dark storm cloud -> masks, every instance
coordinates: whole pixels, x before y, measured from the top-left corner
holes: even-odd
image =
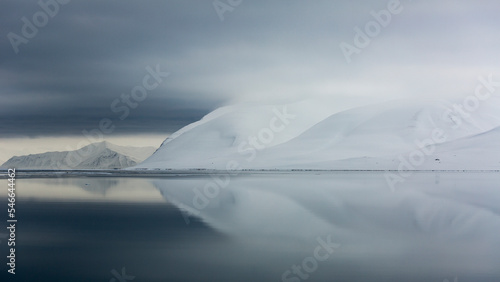
[[[202,93],[190,93],[173,88],[169,83],[176,78],[176,70],[169,68],[169,57],[175,58],[180,56],[184,49],[196,43],[205,32],[211,34],[209,26],[199,31],[199,23],[219,25],[220,23],[209,2],[198,2],[196,6],[184,5],[182,1],[73,1],[61,6],[59,12],[26,44],[19,44],[19,54],[15,53],[6,35],[10,32],[22,35],[22,16],[32,20],[33,14],[42,9],[35,1],[4,1],[0,12],[2,31],[0,78],[3,102],[0,106],[1,129],[0,134],[7,135],[19,133],[25,135],[54,134],[78,134],[83,129],[96,127],[101,118],[116,118],[120,115],[112,111],[109,105],[123,93],[128,94],[134,86],[141,85],[143,77],[147,74],[146,67],[159,65],[162,72],[171,72],[171,77],[166,78],[158,88],[149,92],[148,97],[123,120],[117,119],[117,133],[125,131],[142,132],[168,132],[194,121],[224,102],[224,98]]]
[[[300,0],[278,1],[244,1],[232,10],[224,13],[222,22],[211,1],[135,1],[131,0],[89,1],[73,0],[59,7],[58,13],[25,44],[19,44],[17,55],[7,37],[10,31],[22,36],[23,16],[32,21],[33,15],[42,10],[37,1],[4,0],[0,5],[0,138],[18,134],[23,136],[80,134],[82,130],[96,128],[103,117],[113,120],[117,133],[160,133],[171,132],[199,118],[220,105],[240,100],[257,100],[309,96],[327,93],[339,103],[349,98],[355,100],[372,95],[379,99],[455,91],[462,88],[461,82],[495,68],[499,40],[496,35],[499,21],[495,9],[499,5],[494,1],[483,1],[480,5],[465,1],[442,1],[438,3],[401,1],[404,9],[380,35],[348,65],[339,47],[340,42],[352,43],[355,26],[363,27],[372,17],[369,12],[384,9],[389,1],[304,1]],[[171,74],[122,120],[111,108],[112,102],[142,83],[148,66],[157,67]],[[45,3],[53,0],[40,0]]]

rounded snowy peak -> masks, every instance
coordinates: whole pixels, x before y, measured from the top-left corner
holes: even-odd
[[[491,101],[481,106],[480,110],[470,111],[460,100],[452,102],[442,100],[426,101],[395,101],[356,108],[340,112],[332,112],[332,109],[320,102],[311,100],[288,104],[274,105],[264,105],[248,104],[224,107],[209,114],[201,120],[185,127],[169,137],[153,155],[136,167],[141,168],[188,168],[226,169],[228,164],[233,161],[237,163],[239,168],[264,169],[312,168],[317,169],[393,169],[398,156],[432,145],[438,147],[437,153],[448,148],[454,148],[451,144],[467,138],[473,139],[500,126],[500,102],[492,96]],[[474,158],[478,156],[464,151],[466,157]],[[483,138],[477,138],[478,146],[482,146]]]

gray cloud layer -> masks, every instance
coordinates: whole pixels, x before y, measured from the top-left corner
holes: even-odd
[[[349,105],[370,101],[412,97],[465,95],[473,91],[478,74],[499,73],[498,50],[500,40],[496,32],[500,25],[498,2],[492,0],[475,3],[468,1],[401,1],[402,13],[393,16],[390,23],[348,64],[338,45],[342,42],[353,44],[356,26],[363,28],[373,17],[369,12],[385,9],[390,1],[304,1],[300,0],[274,1],[245,1],[224,14],[222,22],[211,1],[83,1],[73,0],[59,7],[58,13],[26,44],[19,44],[19,54],[15,53],[8,37],[10,31],[22,36],[23,16],[32,21],[34,13],[42,10],[37,1],[4,0],[0,5],[1,41],[0,46],[0,137],[23,135],[27,136],[78,134],[84,129],[96,128],[102,118],[111,118],[116,124],[115,133],[147,133],[170,132],[197,119],[218,106],[237,101],[296,99],[313,96],[330,97],[334,103]],[[142,83],[146,66],[158,66],[172,74],[123,120],[109,108],[113,101]]]

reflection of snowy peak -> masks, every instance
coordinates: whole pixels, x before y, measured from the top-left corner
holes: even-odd
[[[198,122],[185,127],[165,141],[155,154],[137,167],[144,168],[199,168],[218,169],[235,168],[234,161],[238,163],[238,167],[252,169],[397,169],[403,158],[413,157],[414,169],[485,169],[500,168],[500,150],[489,144],[496,144],[500,139],[500,106],[496,98],[492,97],[477,110],[467,112],[465,108],[443,101],[421,102],[395,102],[358,108],[334,114],[326,107],[310,101],[292,104],[271,106],[239,105],[219,109]]]
[[[115,145],[108,142],[100,142],[91,144],[75,151],[54,152],[50,152],[38,154],[33,154],[25,156],[14,156],[1,166],[6,167],[11,167],[25,169],[104,169],[123,168],[135,165],[142,161],[153,153],[154,147],[124,147]]]

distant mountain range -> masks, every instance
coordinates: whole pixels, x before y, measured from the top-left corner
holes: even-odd
[[[255,169],[272,170],[276,169],[291,170],[317,169],[328,170],[500,170],[500,97],[493,96],[485,101],[478,101],[478,105],[467,104],[463,101],[398,101],[383,103],[336,112],[323,103],[307,100],[295,103],[273,105],[243,104],[219,108],[198,121],[189,125],[170,135],[156,151],[153,147],[143,148],[123,147],[104,142],[92,144],[75,151],[47,153],[13,157],[1,166],[32,169],[105,169],[126,168],[142,170],[169,169],[205,169],[226,170]]]
[[[105,141],[104,142],[94,143],[74,151],[49,152],[37,154],[33,154],[22,156],[15,156],[11,158],[1,166],[5,168],[32,169],[107,169],[124,168],[136,165],[148,157],[157,149],[153,147],[125,147],[112,144]]]

